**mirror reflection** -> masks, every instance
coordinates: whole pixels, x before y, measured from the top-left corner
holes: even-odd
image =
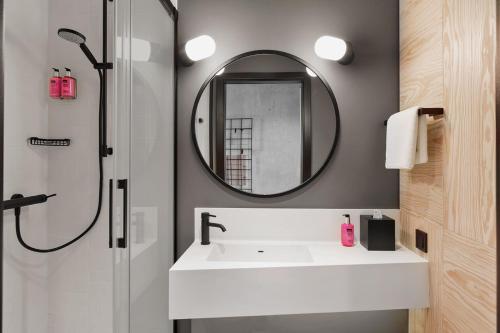
[[[194,138],[200,156],[209,168],[219,179],[234,189],[257,196],[276,195],[296,189],[316,175],[327,161],[333,149],[338,125],[336,105],[333,95],[315,72],[296,60],[280,54],[259,54],[243,57],[233,62],[217,73],[203,90],[196,106],[193,117]]]

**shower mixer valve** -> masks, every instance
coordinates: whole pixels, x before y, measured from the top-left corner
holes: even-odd
[[[33,196],[25,197],[21,194],[12,195],[10,200],[3,201],[2,206],[3,210],[14,209],[18,209],[22,207],[47,202],[48,198],[56,196],[56,194],[47,195],[43,194]]]

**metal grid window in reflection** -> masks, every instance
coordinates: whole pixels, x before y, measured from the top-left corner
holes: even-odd
[[[252,140],[253,118],[226,118],[225,127],[225,179],[226,183],[240,190],[247,192],[252,193]]]

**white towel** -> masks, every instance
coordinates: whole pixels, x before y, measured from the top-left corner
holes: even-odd
[[[427,146],[427,120],[425,115],[418,116],[418,111],[419,107],[413,107],[392,115],[389,119],[387,123],[386,158],[386,169],[412,169],[415,164],[425,163],[428,161]]]

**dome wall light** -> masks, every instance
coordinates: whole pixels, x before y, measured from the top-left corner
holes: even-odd
[[[345,65],[350,64],[354,58],[354,54],[352,44],[349,42],[339,38],[331,36],[320,36],[315,43],[314,49],[317,56],[324,59],[336,61],[340,64]]]
[[[214,39],[210,36],[206,35],[202,35],[192,39],[188,41],[181,47],[180,52],[180,59],[184,65],[189,66],[196,62],[207,58],[211,56],[215,53],[216,49],[216,43]]]

